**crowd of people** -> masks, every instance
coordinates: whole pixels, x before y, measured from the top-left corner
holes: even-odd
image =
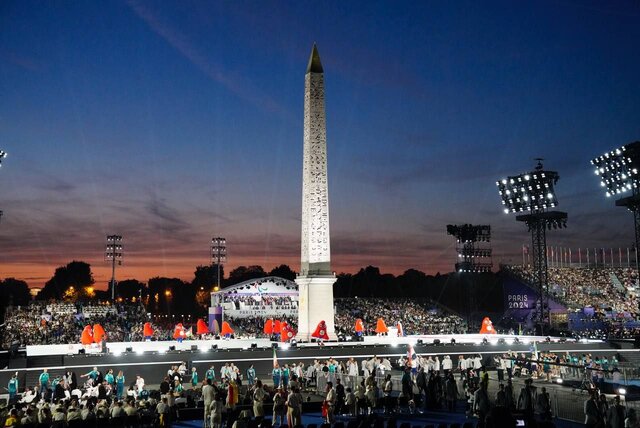
[[[264,310],[268,309],[273,310],[281,310],[296,309],[298,306],[298,301],[291,296],[281,296],[262,294],[246,295],[228,294],[223,297],[222,304],[232,304],[234,309],[238,310],[245,309],[255,309]]]
[[[415,354],[410,347],[406,355],[394,360],[384,357],[315,360],[311,363],[275,363],[270,374],[258,373],[252,364],[243,371],[231,362],[209,367],[201,371],[184,363],[172,366],[152,388],[141,376],[127,380],[120,370],[94,368],[79,375],[69,370],[63,375],[51,375],[46,369],[41,372],[36,383],[22,390],[14,376],[8,384],[9,406],[0,411],[6,426],[31,423],[58,426],[78,426],[87,421],[109,421],[108,426],[127,421],[142,421],[153,426],[166,426],[175,416],[180,407],[204,407],[205,426],[220,427],[223,420],[231,427],[234,420],[259,422],[270,415],[272,424],[297,426],[302,416],[303,393],[320,394],[323,398],[323,417],[327,423],[333,423],[338,415],[353,417],[418,413],[425,409],[465,413],[489,424],[492,418],[506,418],[517,412],[520,417],[548,421],[552,418],[551,398],[545,386],[537,387],[533,382],[552,384],[557,379],[584,379],[593,395],[584,404],[585,418],[620,428],[616,421],[635,420],[635,414],[621,407],[619,396],[611,400],[600,394],[606,381],[614,384],[622,382],[617,357],[551,353],[525,354],[507,353],[493,357],[470,354],[457,357]],[[488,366],[496,367],[497,381],[493,377],[491,390]],[[525,382],[517,391],[514,381],[517,377]]]
[[[396,326],[400,321],[404,335],[427,334],[459,334],[466,333],[467,327],[462,317],[446,313],[436,308],[427,301],[401,298],[395,299],[365,298],[344,298],[335,300],[335,320],[336,332],[351,336],[354,331],[354,323],[357,318],[362,319],[365,330],[364,335],[375,335],[376,323],[380,317],[390,326]]]
[[[132,331],[145,322],[147,316],[142,305],[85,305],[65,303],[49,303],[33,302],[27,306],[10,308],[5,315],[5,319],[1,345],[4,350],[15,344],[19,346],[49,344],[67,344],[78,343],[83,328],[88,324],[100,324],[109,334],[109,341],[123,341],[132,340]]]
[[[586,307],[593,307],[596,316],[604,318],[606,313],[612,313],[617,317],[630,317],[637,320],[639,300],[636,283],[638,278],[635,269],[626,268],[600,267],[596,268],[592,267],[555,267],[549,269],[549,283],[551,297],[566,305],[568,309],[581,310]],[[529,266],[514,265],[506,267],[510,272],[527,281],[533,281],[533,268]]]

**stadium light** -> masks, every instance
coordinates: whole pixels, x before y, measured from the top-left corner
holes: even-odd
[[[625,207],[633,213],[634,219],[635,241],[635,262],[637,272],[639,268],[638,251],[640,244],[640,141],[636,141],[613,150],[591,160],[595,175],[600,177],[600,187],[604,187],[605,197],[620,197],[615,201],[616,206]]]
[[[226,263],[226,239],[221,237],[213,237],[211,243],[211,255],[212,263],[216,263],[217,267],[217,282],[216,291],[220,290],[221,285],[220,270],[221,263]]]
[[[541,330],[539,334],[544,334],[544,327],[549,321],[548,263],[546,253],[546,230],[567,228],[567,212],[549,211],[558,205],[555,187],[559,179],[558,172],[545,170],[541,158],[536,158],[537,164],[534,170],[518,175],[508,177],[496,182],[503,207],[505,213],[518,213],[516,220],[525,223],[532,237],[534,285],[538,292],[538,322]]]
[[[115,268],[116,264],[121,265],[123,261],[123,240],[122,236],[118,235],[108,235],[106,239],[105,256],[105,260],[111,263],[112,267],[111,289],[112,293],[111,297],[113,302],[115,303],[115,290],[116,286],[115,273]]]

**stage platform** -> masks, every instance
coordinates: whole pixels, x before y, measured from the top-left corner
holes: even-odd
[[[409,344],[416,345],[421,341],[425,344],[432,344],[437,340],[442,344],[450,344],[452,340],[459,344],[482,344],[485,339],[491,344],[495,345],[499,343],[509,345],[517,341],[523,344],[541,343],[547,340],[547,336],[528,336],[472,334],[450,334],[448,335],[416,335],[401,337],[394,337],[364,336],[364,342],[327,342],[327,344],[338,344],[345,347],[364,345],[382,345],[401,346]],[[160,353],[169,351],[171,346],[177,351],[185,351],[198,350],[202,351],[209,350],[215,346],[219,349],[240,350],[249,349],[253,346],[259,348],[271,348],[273,342],[266,339],[233,339],[227,340],[221,339],[219,340],[186,340],[180,343],[175,341],[123,342],[113,342],[106,345],[108,353],[117,354],[126,353],[128,348],[135,353]],[[86,346],[79,344],[48,345],[26,346],[27,357],[39,356],[68,355],[78,354],[82,349],[87,354],[102,354],[102,347],[98,345]],[[314,342],[310,343],[297,343],[298,348],[316,348],[320,344]],[[550,337],[551,343],[559,343],[563,339],[555,337]],[[279,347],[286,348],[288,344],[277,342]],[[581,342],[596,343],[600,341],[586,341]]]

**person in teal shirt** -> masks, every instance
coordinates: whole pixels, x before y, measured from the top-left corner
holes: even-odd
[[[246,373],[249,387],[252,387],[255,383],[255,379],[256,373],[253,365],[250,365],[250,366]]]
[[[206,372],[205,374],[205,378],[208,380],[210,380],[212,385],[214,384],[215,380],[215,372],[213,364]]]
[[[17,377],[18,373],[16,372],[12,377],[8,383],[9,403],[9,404],[13,404],[14,401],[18,391],[18,379]]]
[[[198,375],[196,367],[192,367],[192,371],[191,382],[193,388],[195,388],[198,384]]]
[[[113,373],[113,369],[109,369],[107,373],[104,378],[104,379],[107,383],[113,387],[115,382],[114,376]]]
[[[116,384],[116,395],[118,399],[118,400],[122,399],[124,393],[125,379],[125,378],[122,371],[119,371],[119,372],[115,380]]]
[[[281,376],[281,371],[277,363],[273,369],[272,374],[273,384],[274,388],[278,388],[280,386]]]
[[[80,376],[82,377],[86,377],[90,378],[93,382],[94,386],[99,375],[99,371],[98,371],[97,367],[93,367],[93,369],[89,372],[83,375]]]
[[[50,376],[48,372],[48,369],[45,368],[39,377],[40,389],[41,393],[41,397],[44,398],[48,390]]]
[[[174,389],[173,387],[174,394],[181,395],[183,391],[183,387],[182,384],[179,379],[176,379],[174,382]]]
[[[288,388],[289,379],[290,375],[290,371],[288,365],[285,365],[281,372],[282,380],[283,387],[286,389]]]

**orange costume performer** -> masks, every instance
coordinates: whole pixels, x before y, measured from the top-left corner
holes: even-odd
[[[175,339],[179,342],[182,342],[186,335],[185,329],[182,323],[178,323],[175,327],[173,337]]]
[[[357,336],[360,337],[363,335],[364,331],[364,325],[362,319],[358,318],[355,323],[355,331]]]
[[[84,328],[81,335],[81,344],[84,345],[89,345],[93,343],[93,333],[92,329],[90,325],[88,325],[84,327]]]
[[[290,325],[285,321],[284,320],[281,324],[281,341],[283,342],[287,342],[295,337],[295,333]]]
[[[231,327],[227,321],[223,321],[222,325],[221,334],[224,338],[229,339],[234,332],[234,331]]]
[[[146,322],[143,327],[143,336],[145,340],[146,341],[150,341],[152,337],[154,332],[150,322]]]
[[[207,325],[204,320],[200,319],[197,322],[197,334],[200,335],[207,334],[209,333],[209,329]]]
[[[102,326],[99,324],[95,324],[93,327],[93,338],[95,343],[101,343],[103,339],[107,338],[106,337],[106,333]]]
[[[382,318],[378,318],[376,325],[376,329],[375,330],[378,335],[387,334],[388,332],[388,328]]]
[[[397,336],[399,337],[403,337],[404,335],[404,333],[402,325],[400,321],[398,321],[397,324]]]
[[[329,337],[327,333],[327,329],[326,324],[324,320],[323,320],[318,323],[318,324],[315,330],[312,334],[311,336],[321,341],[324,340],[329,340]]]
[[[268,335],[269,336],[273,335],[274,331],[274,323],[273,319],[270,318],[265,321],[264,328],[263,327],[264,334]]]
[[[480,329],[480,334],[496,334],[496,332],[492,324],[492,321],[487,317],[485,317],[482,322],[481,331]]]

